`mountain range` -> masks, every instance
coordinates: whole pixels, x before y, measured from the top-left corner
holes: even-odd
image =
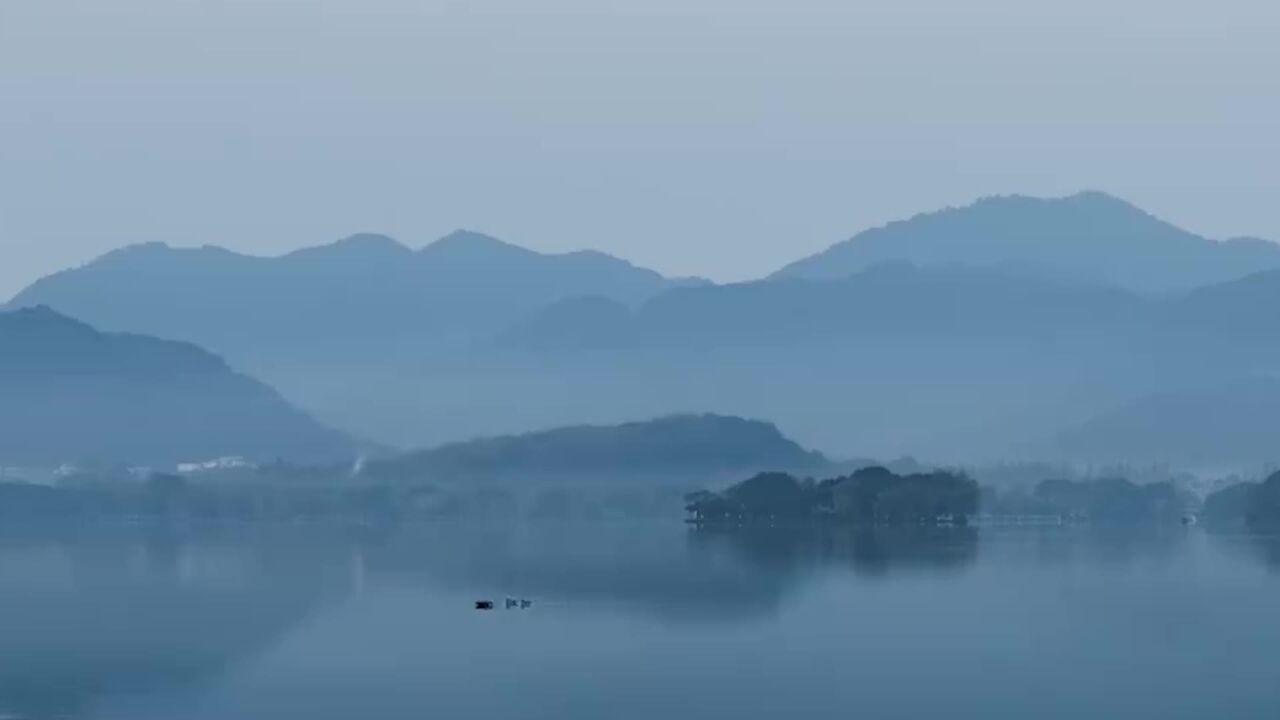
[[[770,346],[780,343],[859,344],[902,337],[962,338],[1027,337],[1081,331],[1125,330],[1154,318],[1155,304],[1126,291],[1099,285],[1081,285],[1031,278],[982,267],[922,267],[901,262],[880,264],[849,276],[825,281],[775,280],[679,289],[662,294],[633,311],[620,303],[599,297],[575,298],[558,302],[512,325],[498,339],[508,347],[579,348],[588,346],[733,347]]]
[[[1280,341],[1270,329],[1280,317],[1280,245],[1260,240],[1216,241],[1182,230],[1109,195],[1089,192],[1061,198],[995,197],[874,228],[759,280],[725,285],[668,277],[595,252],[541,255],[480,234],[459,232],[417,251],[382,236],[366,235],[273,258],[247,256],[216,248],[177,249],[155,244],[130,247],[37,282],[13,298],[11,308],[41,303],[104,328],[195,341],[261,378],[328,423],[392,444],[421,447],[542,427],[615,424],[637,417],[709,412],[781,422],[804,444],[847,455],[916,455],[957,462],[1023,454],[1095,457],[1076,430],[1106,423],[1126,406],[1196,388],[1209,379],[1229,385],[1273,373],[1280,363]],[[1128,414],[1151,438],[1140,457],[1179,454],[1205,462],[1230,460],[1204,436],[1180,432],[1156,413]],[[1261,438],[1247,456],[1280,458]]]
[[[222,359],[190,344],[137,335],[104,333],[42,306],[0,314],[0,397],[5,398],[0,420],[0,464],[49,466],[77,462],[141,464],[191,462],[236,455],[263,462],[282,458],[300,461],[352,459],[361,451],[360,443],[337,431],[328,429],[295,408],[263,384],[233,371]]]
[[[198,343],[242,363],[319,357],[328,360],[396,354],[424,354],[489,336],[530,310],[569,297],[596,293],[626,304],[637,304],[665,290],[699,280],[673,280],[593,250],[556,255],[536,253],[478,233],[458,231],[417,251],[384,236],[366,234],[276,257],[249,256],[216,247],[176,248],[154,243],[125,247],[84,265],[39,280],[13,297],[10,307],[45,305],[106,330],[137,332]]]

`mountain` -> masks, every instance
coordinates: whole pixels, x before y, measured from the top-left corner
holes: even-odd
[[[1198,328],[1216,335],[1233,334],[1244,336],[1259,334],[1269,337],[1273,335],[1272,330],[1280,319],[1280,270],[1255,273],[1235,280],[1200,287],[1169,303],[1169,312],[1177,322]]]
[[[1107,284],[1142,293],[1162,293],[1230,280],[1258,271],[1280,268],[1280,244],[1254,239],[1215,241],[1175,227],[1119,199],[1100,192],[1085,192],[1065,197],[1044,199],[1016,195],[985,198],[965,207],[945,209],[867,230],[818,254],[794,262],[775,273],[774,278],[829,279],[843,277],[885,261],[906,261],[923,266],[982,266],[1070,281]]]
[[[214,247],[183,249],[156,243],[128,247],[103,256],[86,265],[43,278],[13,297],[10,308],[46,305],[107,330],[135,332],[195,342],[241,363],[319,358],[327,362],[362,356],[417,355],[490,335],[532,309],[574,296],[599,295],[627,304],[635,304],[682,283],[594,251],[544,255],[476,233],[457,232],[415,252],[384,235],[359,235],[325,246],[309,248],[277,257],[253,257]]]
[[[0,465],[54,465],[66,462],[120,462],[132,464],[162,464],[238,455],[253,459],[336,460],[353,458],[360,449],[351,438],[322,426],[286,402],[270,388],[231,370],[223,360],[193,345],[137,335],[103,333],[43,306],[0,314],[0,397],[4,398],[4,411],[0,416]]]
[[[981,462],[1004,458],[1131,399],[1176,390],[1207,378],[1266,374],[1280,368],[1280,341],[1271,330],[1280,315],[1280,266],[1275,245],[1254,239],[1221,243],[1191,235],[1104,194],[1086,193],[1061,199],[993,198],[880,228],[766,280],[718,286],[669,279],[598,253],[542,255],[481,235],[460,232],[417,251],[382,236],[365,235],[275,258],[250,257],[214,248],[132,247],[37,283],[16,298],[19,305],[44,300],[82,314],[101,327],[183,339],[208,347],[334,424],[397,446],[422,447],[549,427],[619,423],[631,418],[697,412],[772,419],[805,445],[853,456],[921,455],[942,462]]]
[[[1074,459],[1104,462],[1156,462],[1210,469],[1234,469],[1280,462],[1280,425],[1277,421],[1277,410],[1280,406],[1280,376],[1257,376],[1202,383],[1175,390],[1148,394],[1069,429],[1057,438],[1057,448]]]
[[[366,472],[374,476],[409,478],[492,477],[510,476],[653,475],[730,472],[816,467],[826,462],[820,454],[806,450],[782,435],[774,425],[754,420],[706,414],[670,416],[648,421],[608,426],[578,426],[450,444],[436,448],[370,464]]]
[[[995,338],[1024,339],[1129,329],[1150,319],[1154,304],[1136,295],[1108,287],[1043,280],[986,268],[959,267],[919,268],[907,263],[884,263],[840,279],[812,281],[804,279],[761,281],[728,285],[682,288],[663,293],[633,311],[618,303],[599,298],[574,298],[536,311],[499,336],[499,343],[508,347],[576,349],[597,346],[704,348],[708,347],[775,346],[800,342],[824,345],[859,344],[906,338],[988,340]]]
[[[585,414],[623,407],[632,414],[691,407],[724,413],[772,418],[788,427],[801,442],[852,455],[891,456],[913,453],[951,463],[1035,456],[1041,438],[1087,420],[1124,401],[1187,386],[1205,378],[1277,371],[1280,366],[1280,342],[1272,331],[1280,303],[1280,272],[1260,273],[1174,297],[1153,298],[1110,287],[1041,278],[997,268],[950,266],[917,267],[901,262],[880,264],[846,277],[826,280],[784,279],[668,291],[634,310],[599,300],[568,301],[531,314],[498,340],[520,363],[489,371],[474,363],[466,375],[440,376],[432,387],[447,398],[446,384],[469,388],[467,398],[482,405],[500,402],[486,390],[495,386],[510,405],[553,412],[570,406]],[[509,382],[520,371],[530,380]]]

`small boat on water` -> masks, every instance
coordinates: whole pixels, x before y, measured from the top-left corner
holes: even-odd
[[[533,603],[531,599],[507,597],[503,603],[504,609],[527,609],[531,607]],[[495,602],[491,600],[476,600],[474,606],[476,610],[494,610],[496,606]]]

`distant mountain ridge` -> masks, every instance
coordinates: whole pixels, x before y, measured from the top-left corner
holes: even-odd
[[[59,375],[79,376],[114,375],[125,377],[164,377],[206,373],[231,372],[222,359],[188,343],[167,341],[141,335],[103,334],[84,323],[61,315],[44,305],[16,311],[0,313],[0,336],[4,350],[0,355],[0,371],[4,376]]]
[[[821,454],[806,450],[783,435],[774,425],[766,422],[711,414],[697,415],[686,414],[609,426],[585,425],[454,443],[370,464],[365,471],[373,476],[423,479],[551,475],[574,476],[586,474],[617,475],[706,473],[815,467],[827,463]]]
[[[1150,297],[1102,285],[1062,282],[994,269],[957,266],[919,268],[905,263],[885,263],[838,280],[783,279],[669,291],[634,310],[600,298],[569,300],[539,311],[503,334],[496,343],[525,365],[537,364],[548,374],[569,363],[602,407],[652,407],[659,396],[675,405],[767,417],[783,423],[803,441],[852,453],[883,455],[916,453],[953,462],[1045,454],[1124,460],[1125,443],[1103,445],[1108,437],[1131,437],[1132,459],[1210,458],[1225,463],[1224,455],[1186,429],[1210,416],[1252,443],[1216,443],[1219,448],[1234,447],[1241,458],[1267,457],[1266,433],[1246,426],[1267,427],[1249,392],[1224,392],[1222,402],[1212,404],[1203,396],[1178,408],[1208,407],[1188,418],[1171,412],[1146,412],[1144,419],[1093,422],[1097,435],[1047,447],[1040,441],[1130,400],[1165,393],[1179,393],[1206,380],[1280,372],[1280,271],[1264,271],[1176,296]],[[535,408],[554,400],[532,386],[519,396],[509,386],[504,392]],[[1253,418],[1241,428],[1226,419]]]
[[[1221,470],[1280,463],[1280,425],[1275,421],[1280,404],[1280,376],[1256,376],[1204,382],[1184,388],[1146,395],[1062,432],[1056,439],[1058,449],[1070,457],[1099,462],[1164,462],[1204,469]]]
[[[67,462],[156,464],[203,460],[226,456],[241,456],[256,460],[332,460],[354,458],[362,446],[342,433],[321,426],[261,383],[232,371],[222,359],[195,346],[138,335],[101,333],[88,325],[43,307],[0,313],[0,394],[5,409],[0,415],[0,464],[49,466]]]
[[[1128,328],[1151,319],[1153,304],[1136,295],[1110,287],[1046,281],[984,268],[961,267],[919,268],[907,263],[884,263],[840,279],[817,281],[787,279],[679,289],[662,294],[634,310],[603,298],[575,298],[557,303],[530,315],[501,335],[498,342],[507,346],[565,350],[592,347],[736,347],[801,342],[829,345],[907,337],[1025,337],[1048,334]]]
[[[635,304],[663,291],[697,280],[673,280],[605,254],[589,251],[551,255],[538,253],[477,233],[459,231],[416,251],[382,235],[357,235],[328,245],[303,249],[275,257],[249,256],[216,247],[174,248],[158,243],[131,246],[107,254],[87,264],[40,279],[14,297],[9,308],[46,305],[108,330],[136,332],[195,342],[240,361],[262,357],[312,355],[329,359],[355,354],[420,353],[461,344],[492,333],[533,308],[578,295],[602,295],[623,303]]]
[[[1142,293],[1180,292],[1202,285],[1232,280],[1257,271],[1280,268],[1280,244],[1249,238],[1218,242],[1186,231],[1157,218],[1124,201],[1101,192],[1091,191],[1060,198],[1040,198],[1017,195],[988,197],[966,206],[939,210],[867,230],[818,254],[791,263],[774,274],[774,278],[832,279],[847,276],[886,261],[906,261],[923,267],[956,265],[981,266],[1069,281],[1106,284]]]
[[[596,347],[729,347],[801,342],[829,345],[911,338],[1029,339],[1085,333],[1097,340],[1121,337],[1128,343],[1201,343],[1231,341],[1255,347],[1280,344],[1268,330],[1280,323],[1280,270],[1264,271],[1170,296],[1151,297],[1105,285],[1050,280],[992,268],[962,266],[920,267],[904,262],[885,262],[841,278],[821,280],[783,279],[672,289],[633,309],[602,297],[572,297],[533,312],[497,336],[498,346],[560,351]]]

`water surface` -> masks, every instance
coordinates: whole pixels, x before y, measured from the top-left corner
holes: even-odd
[[[1210,535],[1196,528],[1120,534],[1081,530],[831,533],[779,530],[744,533],[692,532],[679,524],[653,523],[446,524],[382,531],[305,528],[239,528],[214,531],[135,529],[57,537],[5,537],[0,548],[0,716],[103,719],[176,718],[610,718],[947,717],[1136,718],[1274,718],[1280,697],[1280,544],[1265,538]],[[533,598],[527,610],[477,612],[475,599]]]

